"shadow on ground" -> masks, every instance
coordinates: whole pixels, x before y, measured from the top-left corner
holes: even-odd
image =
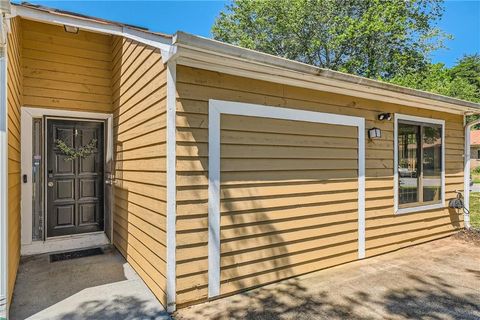
[[[317,276],[292,279],[234,296],[204,304],[200,307],[195,306],[181,310],[175,315],[175,319],[270,319],[456,319],[480,319],[480,266],[478,262],[480,257],[480,247],[470,251],[472,255],[468,257],[468,250],[462,243],[458,253],[452,252],[456,248],[448,246],[448,242],[459,242],[450,238],[421,246],[410,255],[402,256],[395,261],[395,255],[391,257],[377,257],[357,263],[323,271]],[[435,249],[435,243],[439,246],[447,245],[443,248]],[[434,250],[430,256],[424,253]]]
[[[66,313],[57,318],[60,320],[76,320],[91,319],[114,320],[153,319],[160,319],[160,317],[157,309],[149,307],[149,301],[139,299],[133,296],[116,296],[111,300],[93,300],[82,303],[79,307],[80,313],[77,311]],[[123,306],[123,308],[118,308],[118,306]]]
[[[15,288],[13,302],[10,312],[10,319],[14,320],[27,319],[41,320],[46,319],[76,320],[85,319],[165,319],[169,318],[159,302],[135,272],[120,254],[115,249],[108,247],[103,255],[87,257],[50,263],[48,255],[35,256],[22,259]]]
[[[378,318],[385,317],[378,311],[383,309],[388,312],[389,318],[426,319],[480,319],[480,293],[459,295],[450,291],[449,285],[433,277],[427,280],[415,279],[418,285],[413,288],[405,288],[388,292],[380,299],[373,297],[368,293],[360,290],[351,295],[343,296],[339,299],[330,295],[328,291],[321,291],[313,295],[309,293],[307,288],[292,279],[283,288],[274,291],[266,289],[262,289],[255,293],[258,297],[253,298],[253,303],[246,308],[239,300],[234,300],[227,313],[208,315],[211,311],[207,305],[206,308],[195,313],[197,319],[210,319],[214,320],[227,319],[329,319],[372,319],[372,313],[378,313]],[[282,298],[285,294],[289,298]],[[370,309],[367,313],[365,309]]]

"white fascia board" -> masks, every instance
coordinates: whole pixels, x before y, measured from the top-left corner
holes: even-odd
[[[109,34],[125,37],[162,50],[170,50],[171,43],[171,39],[167,37],[163,37],[159,35],[123,26],[111,24],[92,21],[74,17],[55,14],[21,6],[12,6],[12,16],[19,16],[26,19],[52,24],[73,26],[85,30],[93,32]]]
[[[245,53],[235,56],[226,54],[222,52],[195,47],[194,45],[174,42],[177,47],[177,64],[244,77],[328,92],[407,106],[462,115],[466,112],[480,112],[480,105],[472,103],[469,107],[448,102],[385,89],[368,85],[366,78],[365,83],[340,80],[322,75],[314,71],[315,67],[276,57],[270,59],[282,59],[282,65],[271,65],[266,62],[254,60]],[[447,100],[456,100],[452,98],[440,97]],[[355,77],[348,75],[342,75],[346,77]]]

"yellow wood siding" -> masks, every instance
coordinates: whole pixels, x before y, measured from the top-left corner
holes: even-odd
[[[21,190],[20,178],[21,174],[20,169],[20,153],[21,149],[20,144],[20,110],[22,103],[22,71],[21,24],[19,18],[15,18],[11,20],[11,31],[8,35],[8,43],[7,60],[8,58],[7,89],[8,121],[8,239],[8,288],[9,300],[12,296],[20,258],[20,243],[21,227],[20,212]]]
[[[62,26],[51,25],[27,20],[22,20],[22,31],[24,90],[24,105],[31,107],[58,108],[97,112],[112,112],[112,90],[111,86],[112,70],[111,36],[79,30],[78,34],[67,33]]]
[[[366,253],[367,257],[448,235],[462,226],[463,216],[457,212],[443,209],[394,216],[393,171],[394,142],[393,121],[377,121],[377,114],[384,112],[408,114],[445,120],[446,166],[446,200],[455,196],[454,189],[463,189],[463,116],[408,107],[244,78],[182,66],[177,66],[177,251],[177,305],[182,306],[207,299],[208,276],[206,267],[208,259],[207,247],[208,239],[208,99],[226,100],[364,117],[367,129],[375,126],[382,130],[382,139],[372,141],[366,140]],[[266,195],[286,193],[306,192],[316,187],[315,180],[348,178],[335,171],[319,174],[292,175],[290,170],[296,166],[290,161],[284,161],[285,153],[299,141],[295,131],[300,129],[286,126],[274,128],[261,119],[249,119],[240,123],[228,123],[237,126],[243,131],[263,129],[262,136],[270,135],[270,145],[259,147],[252,142],[260,137],[242,132],[222,133],[222,139],[235,143],[242,141],[251,141],[246,145],[236,148],[222,144],[222,154],[231,154],[234,160],[222,161],[222,170],[231,165],[231,171],[221,173],[222,186],[239,180],[246,184],[255,184],[268,179],[273,185],[256,191]],[[306,253],[299,264],[280,274],[275,279],[326,267],[356,259],[356,254],[346,255],[346,260],[330,259],[328,252],[323,256],[317,256]],[[287,252],[282,259],[294,259],[289,250],[294,247],[298,237],[285,238],[283,230],[307,223],[293,219],[281,225],[273,224],[269,238],[240,242],[239,246],[260,246],[259,241],[267,245],[272,238],[283,237],[278,248]],[[320,142],[316,140],[301,146],[304,159],[298,162],[299,168],[308,169],[314,164],[309,160],[316,156],[309,150],[311,146],[334,147],[325,144],[327,140]],[[222,289],[222,293],[232,292],[237,289],[257,285],[273,278],[258,275],[244,278],[242,285],[235,284],[231,289]],[[256,226],[258,215],[244,215],[246,235]],[[345,160],[339,161],[339,166],[346,167],[351,164],[351,151],[333,155]],[[332,205],[311,208],[325,214],[337,212],[338,207]],[[306,180],[305,185],[276,185],[288,179]],[[255,170],[275,165],[279,171],[266,171],[260,178]],[[278,214],[291,214],[259,210],[268,220]],[[235,197],[245,197],[245,188],[235,191]],[[338,241],[350,242],[349,236],[339,235]],[[261,259],[257,259],[258,264],[248,263],[261,271]],[[244,209],[253,211],[255,206],[247,203]],[[275,162],[263,160],[261,156],[275,158]],[[353,249],[346,243],[344,249],[347,254]],[[284,133],[282,139],[278,139],[278,132]],[[344,197],[354,196],[346,192]],[[349,142],[339,139],[340,144]],[[347,206],[346,211],[354,209]],[[338,196],[333,194],[332,201]]]
[[[166,73],[159,50],[127,39],[115,37],[112,44],[113,51],[112,82],[114,122],[114,144],[116,161],[115,174],[117,181],[114,190],[115,205],[113,222],[114,234],[114,244],[138,273],[161,302],[166,305],[166,168],[166,100]]]
[[[356,127],[228,115],[221,115],[220,209],[221,217],[221,272],[221,294],[226,294],[315,270],[319,268],[352,260],[358,255],[358,135]],[[196,270],[208,271],[208,265],[197,264]],[[235,173],[234,177],[222,178],[227,173]],[[271,182],[271,176],[276,176],[277,181]],[[190,282],[190,278],[183,278],[183,282]],[[251,181],[250,176],[255,176],[256,182]],[[282,175],[284,180],[277,180]]]

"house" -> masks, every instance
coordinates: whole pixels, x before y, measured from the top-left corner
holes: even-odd
[[[471,153],[470,159],[471,157],[470,165],[471,169],[473,169],[479,166],[480,166],[480,130],[471,130],[470,133],[470,155]]]
[[[480,105],[319,68],[181,32],[171,36],[128,25],[27,4],[2,6],[2,45],[0,71],[1,80],[0,124],[0,244],[1,264],[0,295],[5,309],[13,293],[20,256],[81,248],[111,243],[121,252],[168,311],[317,270],[382,254],[449,235],[469,224],[461,211],[448,208],[448,201],[468,182],[469,162],[463,157],[470,140],[465,134],[472,124],[464,125],[466,115],[479,112]]]

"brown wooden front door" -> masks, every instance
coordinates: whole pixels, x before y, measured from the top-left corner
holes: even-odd
[[[51,119],[47,119],[47,139],[46,143],[47,163],[46,167],[47,209],[47,237],[52,237],[99,231],[104,229],[104,122]]]

